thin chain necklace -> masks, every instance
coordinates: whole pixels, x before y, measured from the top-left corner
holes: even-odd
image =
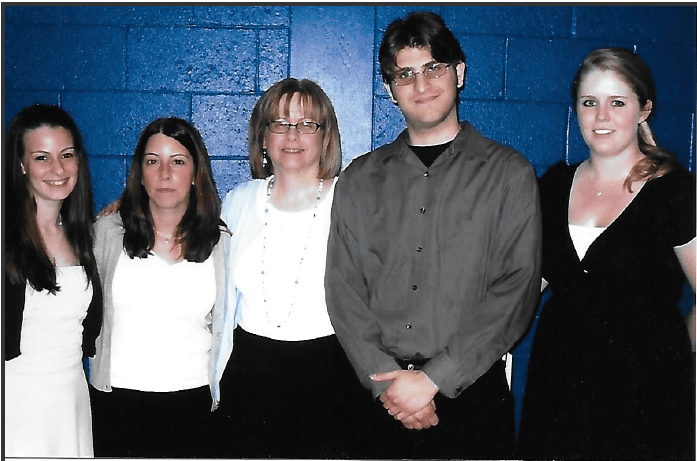
[[[269,211],[270,199],[275,179],[273,176],[268,183],[266,202],[264,213],[265,220],[262,235],[261,281],[262,283],[262,294],[267,322],[280,328],[288,322],[293,309],[298,289],[300,272],[307,252],[314,223],[317,213],[323,187],[323,179],[320,179],[316,200],[307,236],[304,247],[302,251],[293,285],[293,293],[286,317],[281,324],[272,321],[270,317],[265,286],[266,273],[265,266],[266,260],[267,240],[267,232],[269,217]]]
[[[588,181],[588,182],[592,189],[595,190],[596,196],[598,197],[602,196],[602,191],[597,188],[592,182],[590,178],[590,174],[588,172],[586,176]]]
[[[165,244],[169,245],[169,241],[172,236],[173,235],[167,236],[161,233],[155,229],[155,232],[159,235],[164,238],[164,240]]]

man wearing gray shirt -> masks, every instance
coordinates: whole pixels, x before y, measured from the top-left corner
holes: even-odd
[[[539,298],[541,221],[536,176],[528,161],[511,149],[484,138],[466,122],[460,123],[457,112],[458,93],[465,83],[465,57],[456,39],[439,16],[432,13],[412,13],[404,20],[395,20],[386,30],[379,52],[382,76],[388,92],[404,116],[407,127],[394,142],[353,160],[337,182],[332,212],[325,281],[328,310],[336,332],[361,382],[378,401],[370,407],[358,407],[355,425],[365,428],[366,457],[391,458],[506,458],[512,455],[514,440],[513,401],[505,376],[503,357],[527,329]]]

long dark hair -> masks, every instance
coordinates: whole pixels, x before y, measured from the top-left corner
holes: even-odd
[[[177,141],[185,147],[193,159],[195,171],[187,208],[174,234],[175,240],[182,245],[182,255],[186,260],[194,262],[203,262],[209,257],[220,237],[220,218],[221,204],[211,171],[210,160],[203,140],[198,130],[185,120],[177,118],[159,118],[150,123],[142,132],[136,146],[127,180],[125,189],[121,197],[119,209],[125,231],[124,240],[124,247],[129,257],[147,258],[155,244],[154,222],[149,207],[149,197],[142,183],[143,174],[142,165],[148,140],[155,134],[163,134]]]
[[[586,75],[594,70],[612,71],[630,87],[637,97],[641,108],[645,107],[649,100],[652,104],[652,110],[646,120],[637,128],[639,148],[645,157],[635,164],[625,180],[624,185],[631,193],[631,183],[643,180],[647,181],[662,176],[671,171],[680,167],[679,161],[667,150],[657,145],[649,125],[649,120],[657,107],[655,85],[649,66],[639,56],[629,49],[619,48],[599,48],[587,55],[576,74],[571,88],[574,112],[576,111],[579,89]]]
[[[78,162],[78,174],[75,188],[63,202],[60,210],[62,225],[71,248],[88,276],[88,284],[98,282],[98,273],[93,253],[93,241],[92,226],[95,220],[91,186],[87,158],[80,133],[75,123],[67,112],[56,106],[38,104],[23,108],[12,120],[5,137],[5,176],[4,186],[6,214],[5,219],[6,240],[5,245],[6,265],[5,269],[10,281],[17,284],[28,282],[37,291],[47,290],[52,293],[59,291],[55,268],[47,253],[38,228],[36,216],[37,210],[36,202],[29,190],[26,177],[22,172],[21,165],[25,152],[25,136],[28,131],[42,127],[63,128],[70,133]]]

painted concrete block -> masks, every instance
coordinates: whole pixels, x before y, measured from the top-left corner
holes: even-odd
[[[483,102],[464,101],[460,106],[460,118],[466,120],[482,134],[495,141],[513,148],[528,159],[535,169],[538,175],[542,174],[553,164],[565,159],[564,143],[566,134],[566,109],[564,105],[553,104]]]
[[[248,122],[255,104],[259,96],[254,95],[214,95],[212,96],[194,96],[192,102],[192,122],[200,132],[203,138],[210,156],[239,159],[248,157],[247,140],[247,132]]]
[[[644,43],[656,42],[661,43],[682,43],[694,44],[696,39],[695,34],[695,5],[671,6],[656,5],[648,6],[621,6],[617,5],[607,6],[575,6],[576,12],[576,36],[580,38],[614,40],[623,40],[628,38]]]
[[[527,5],[523,6],[511,5],[496,6],[492,5],[466,6],[460,5],[447,5],[442,7],[442,17],[454,33],[513,37],[518,36],[541,37],[569,37],[571,33],[573,11],[571,6],[559,5]]]
[[[275,27],[282,26],[288,26],[290,22],[290,7],[277,5],[249,6],[202,6],[193,6],[194,23],[202,25],[243,26],[271,26]]]
[[[127,86],[130,90],[197,92],[252,93],[255,88],[254,82],[258,64],[258,57],[256,51],[256,32],[247,30],[204,29],[176,27],[162,27],[160,28],[134,28],[129,30],[128,37],[127,64],[128,71]]]
[[[63,7],[58,6],[38,5],[11,5],[3,7],[5,24],[60,24],[62,20],[62,15]]]
[[[82,131],[88,154],[99,156],[132,156],[140,132],[155,118],[172,116],[189,119],[190,100],[187,96],[166,94],[147,94],[112,92],[93,93],[81,92],[79,93],[67,93],[63,99],[63,107],[71,113]]]
[[[64,22],[72,24],[130,25],[190,25],[192,20],[192,6],[132,5],[98,5],[76,5],[64,6]]]
[[[64,84],[66,89],[104,90],[125,89],[126,71],[125,49],[126,45],[126,30],[122,27],[68,26],[63,26],[62,38],[63,42],[60,48],[56,50],[60,57],[65,68],[64,75]]]

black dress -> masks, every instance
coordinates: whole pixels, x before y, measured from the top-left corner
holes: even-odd
[[[568,231],[568,209],[570,192],[577,165],[557,164],[539,180],[543,214],[543,277],[549,282],[552,294],[542,310],[533,343],[523,404],[519,437],[519,456],[526,458],[694,458],[694,360],[684,318],[677,307],[686,278],[673,249],[695,238],[695,177],[682,169],[647,182],[621,214],[591,245],[583,260],[579,260]]]

